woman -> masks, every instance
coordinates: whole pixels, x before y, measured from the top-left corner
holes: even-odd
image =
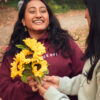
[[[49,75],[56,75],[61,77],[66,76],[72,77],[80,73],[81,73],[82,68],[84,63],[85,62],[80,60],[80,59],[82,56],[83,55],[80,49],[68,34],[68,32],[62,29],[58,21],[48,6],[44,1],[45,0],[25,0],[20,10],[18,19],[15,25],[13,33],[10,41],[9,48],[7,48],[7,52],[5,53],[4,58],[2,64],[0,68],[0,95],[3,99],[4,100],[43,100],[43,99],[39,94],[39,93],[36,88],[35,90],[32,84],[36,84],[34,82],[31,84],[26,84],[21,81],[19,77],[18,77],[13,80],[11,79],[10,74],[10,67],[11,69],[10,63],[14,60],[12,59],[16,53],[20,52],[20,49],[16,48],[16,44],[23,44],[23,41],[21,41],[27,37],[34,38],[43,43],[46,48],[46,54],[42,56],[48,61],[49,65]],[[75,96],[70,99],[76,100]]]
[[[97,43],[100,43],[100,5],[99,7],[100,1],[98,0],[85,0],[85,3],[87,7],[86,12],[86,17],[90,26],[89,30],[89,34],[87,40],[87,50],[86,48],[85,54],[83,58],[87,60],[85,65],[84,66],[83,70],[83,74],[81,74],[75,77],[71,78],[67,77],[59,78],[55,76],[50,77],[49,75],[46,79],[45,77],[45,81],[47,81],[47,83],[45,82],[42,83],[42,87],[40,86],[38,86],[40,93],[46,100],[71,100],[64,94],[73,95],[78,95],[78,100],[100,100],[100,59],[100,45]],[[50,87],[52,85],[55,87]],[[53,90],[53,94],[52,92]],[[55,89],[56,88],[58,89]]]

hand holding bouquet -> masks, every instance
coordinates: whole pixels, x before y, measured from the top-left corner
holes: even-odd
[[[47,74],[48,74],[48,65],[47,61],[43,59],[42,55],[45,53],[46,53],[45,47],[39,42],[36,41],[38,40],[27,38],[23,40],[25,45],[15,45],[19,48],[22,49],[21,52],[16,54],[13,62],[11,64],[12,68],[11,66],[11,76],[13,80],[16,76],[20,76],[22,81],[25,82],[27,82],[26,78],[29,76],[32,76],[39,84],[41,83],[41,79]]]

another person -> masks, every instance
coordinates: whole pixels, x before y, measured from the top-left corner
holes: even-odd
[[[24,0],[24,2],[19,12],[19,16],[17,21],[14,27],[14,30],[11,37],[9,45],[3,59],[2,65],[0,67],[0,96],[1,96],[3,100],[43,100],[36,88],[34,88],[35,81],[34,83],[33,78],[31,82],[30,82],[28,77],[28,80],[29,84],[26,84],[21,81],[20,77],[17,77],[13,80],[10,76],[10,71],[11,65],[10,65],[13,60],[13,56],[14,57],[16,53],[20,52],[20,49],[16,48],[16,44],[23,44],[23,42],[22,40],[28,37],[37,39],[39,41],[42,43],[43,43],[46,48],[46,54],[42,56],[48,61],[49,65],[49,75],[56,75],[61,77],[65,76],[72,77],[77,75],[82,72],[81,71],[83,67],[84,63],[84,61],[81,61],[81,56],[82,58],[83,54],[79,47],[77,45],[69,35],[67,31],[63,30],[60,25],[59,22],[55,16],[52,12],[48,5],[46,4],[44,0]],[[71,97],[72,100],[77,100],[76,97]]]
[[[9,1],[7,0],[2,0],[6,3]],[[3,1],[1,0],[0,0],[1,3]]]
[[[78,100],[100,100],[100,43],[100,8],[100,1],[98,0],[85,0],[85,3],[87,7],[86,12],[86,17],[88,21],[89,27],[89,34],[87,40],[87,48],[85,52],[85,54],[83,58],[87,60],[85,64],[83,69],[83,73],[79,75],[72,78],[66,77],[60,78],[56,76],[52,76],[52,77],[49,76],[45,78],[45,81],[43,81],[42,86],[38,86],[40,93],[46,100],[71,100],[64,94],[73,95],[78,95]],[[55,87],[50,87],[50,86],[54,86]]]
[[[9,0],[0,0],[0,8],[4,8],[4,2],[6,4],[8,1]]]
[[[18,3],[18,10],[20,10],[22,5],[24,1],[25,0],[19,0]]]

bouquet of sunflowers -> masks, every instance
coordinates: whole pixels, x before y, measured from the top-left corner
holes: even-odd
[[[29,76],[33,76],[33,77],[39,84],[41,83],[41,79],[47,74],[48,74],[49,70],[48,72],[48,65],[47,61],[43,59],[42,55],[45,53],[46,53],[45,47],[39,42],[36,41],[38,40],[27,38],[23,40],[23,41],[25,45],[20,45],[22,44],[16,45],[18,49],[19,48],[22,49],[21,52],[20,52],[15,55],[15,58],[13,58],[14,60],[11,64],[12,68],[11,66],[11,76],[13,80],[16,76],[20,76],[22,81],[25,82],[27,82],[26,78]]]

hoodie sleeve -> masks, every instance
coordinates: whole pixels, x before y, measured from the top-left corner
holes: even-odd
[[[68,96],[59,92],[57,89],[51,86],[46,92],[44,95],[44,99],[47,100],[70,100]]]
[[[13,81],[12,78],[10,76],[10,66],[11,68],[9,59],[6,58],[2,63],[0,67],[0,95],[3,100],[25,100],[29,98],[30,97],[34,96],[36,94],[34,93],[33,93],[30,87],[26,84],[22,82],[21,82],[20,78],[15,78]]]
[[[75,76],[81,73],[82,73],[82,71],[85,61],[81,60],[81,59],[83,56],[83,54],[81,50],[77,44],[71,39],[70,42],[71,47],[72,51],[72,57],[71,55],[72,63],[72,72],[73,70],[72,75],[71,77]]]
[[[78,75],[72,78],[67,77],[59,78],[59,86],[58,90],[63,93],[69,95],[77,95],[78,94],[78,90],[79,90],[82,77],[82,74],[81,74],[79,75]]]

